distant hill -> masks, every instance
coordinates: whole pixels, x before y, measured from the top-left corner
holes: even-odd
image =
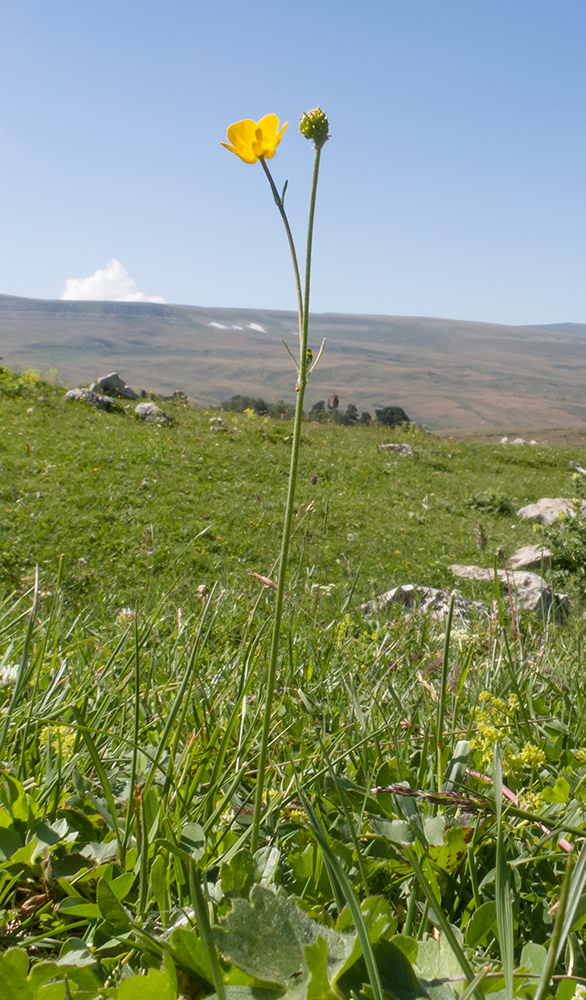
[[[562,427],[586,422],[586,325],[566,323],[542,326],[509,326],[431,318],[328,314],[313,314],[310,326],[310,343],[315,352],[323,337],[327,338],[326,350],[308,389],[308,405],[336,390],[344,407],[349,401],[369,411],[387,404],[401,405],[413,419],[437,430],[451,427],[488,430],[505,426]],[[45,301],[0,295],[0,355],[9,367],[58,368],[60,377],[77,386],[116,369],[131,386],[169,393],[180,388],[202,404],[213,404],[237,394],[294,400],[294,371],[280,339],[286,339],[295,354],[296,316],[291,312],[115,302]]]

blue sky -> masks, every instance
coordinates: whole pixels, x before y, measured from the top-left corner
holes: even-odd
[[[319,103],[330,115],[332,138],[324,149],[316,232],[313,307],[316,311],[435,316],[505,323],[586,322],[586,5],[583,0],[252,0],[214,0],[214,4],[181,0],[6,0],[0,13],[0,292],[42,298],[60,298],[69,279],[85,279],[114,258],[129,275],[125,292],[195,305],[294,309],[295,298],[283,232],[260,165],[245,165],[219,145],[230,122],[273,112],[292,123],[272,163],[279,184],[289,179],[288,206],[298,241],[302,247],[313,151],[296,130],[300,112]]]

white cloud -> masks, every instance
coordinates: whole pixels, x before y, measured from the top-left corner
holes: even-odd
[[[61,300],[91,300],[164,303],[166,299],[155,296],[148,296],[137,290],[136,282],[131,277],[119,260],[112,259],[106,263],[104,268],[96,270],[94,274],[88,277],[80,279],[73,278],[67,279],[64,291],[61,295]]]

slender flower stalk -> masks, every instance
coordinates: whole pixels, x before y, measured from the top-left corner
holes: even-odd
[[[299,331],[299,360],[297,364],[297,395],[288,487],[278,567],[278,572],[261,743],[251,838],[251,849],[254,854],[258,846],[268,755],[272,710],[277,673],[283,603],[292,525],[302,427],[304,394],[310,372],[308,348],[309,307],[314,220],[321,151],[329,136],[328,119],[319,107],[304,114],[300,122],[300,132],[314,143],[315,152],[309,212],[306,250],[304,292],[302,288],[296,250],[282,196],[278,191],[266,161],[267,157],[272,158],[285,130],[285,125],[279,132],[276,115],[267,116],[257,123],[247,120],[230,127],[228,134],[231,145],[225,146],[247,163],[260,160],[285,228],[293,265],[297,296]]]

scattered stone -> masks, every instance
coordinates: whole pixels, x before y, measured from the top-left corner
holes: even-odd
[[[93,406],[97,409],[112,410],[119,409],[119,404],[114,398],[96,393],[89,389],[85,388],[75,388],[68,391],[63,399],[66,401],[74,401],[83,402]]]
[[[569,467],[574,469],[581,474],[586,475],[586,469],[583,468],[579,462],[575,461],[569,461]]]
[[[500,443],[504,445],[508,443],[509,440],[508,437],[504,436],[500,441]]]
[[[225,421],[221,417],[215,416],[211,417],[209,422],[210,426],[209,428],[211,432],[228,432],[228,427]]]
[[[394,588],[361,605],[362,613],[367,616],[386,611],[396,605],[400,605],[407,612],[413,612],[417,611],[423,614],[430,613],[435,619],[443,621],[448,614],[452,593],[454,596],[454,615],[463,621],[467,621],[480,615],[484,616],[489,614],[489,609],[485,604],[467,599],[456,589],[451,592],[413,584],[406,584]]]
[[[514,552],[510,560],[510,566],[513,571],[525,569],[526,570],[545,568],[550,568],[553,556],[549,548],[536,544],[521,547]]]
[[[396,443],[390,443],[381,445],[382,450],[391,451],[398,453],[400,457],[404,457],[413,456],[415,453],[414,449],[407,443],[400,444]]]
[[[498,580],[506,588],[510,586],[515,598],[518,610],[532,612],[543,618],[553,618],[560,623],[569,612],[569,599],[568,595],[554,593],[548,584],[539,574],[527,571],[514,571],[498,570]],[[459,578],[490,582],[494,581],[494,570],[472,565],[455,565],[450,566],[451,572]]]
[[[557,520],[562,513],[574,516],[576,512],[573,500],[565,498],[542,498],[532,504],[526,505],[518,510],[518,516],[524,519],[528,519],[537,521],[546,525],[551,525]],[[580,506],[583,513],[586,512],[586,501],[582,501]]]
[[[140,398],[138,394],[128,386],[116,371],[98,379],[91,388],[95,392],[105,391],[113,396],[121,398],[136,399]]]
[[[535,440],[533,439],[529,441],[529,445],[532,446],[537,446],[538,444],[539,443]]]
[[[314,472],[310,477],[310,482],[312,485],[316,485],[318,481],[318,474]]]
[[[151,423],[159,422],[160,423],[171,422],[164,412],[152,401],[138,403],[134,411],[144,422]]]
[[[527,442],[522,438],[515,438],[511,443],[512,445],[517,446],[522,446],[526,444]]]

